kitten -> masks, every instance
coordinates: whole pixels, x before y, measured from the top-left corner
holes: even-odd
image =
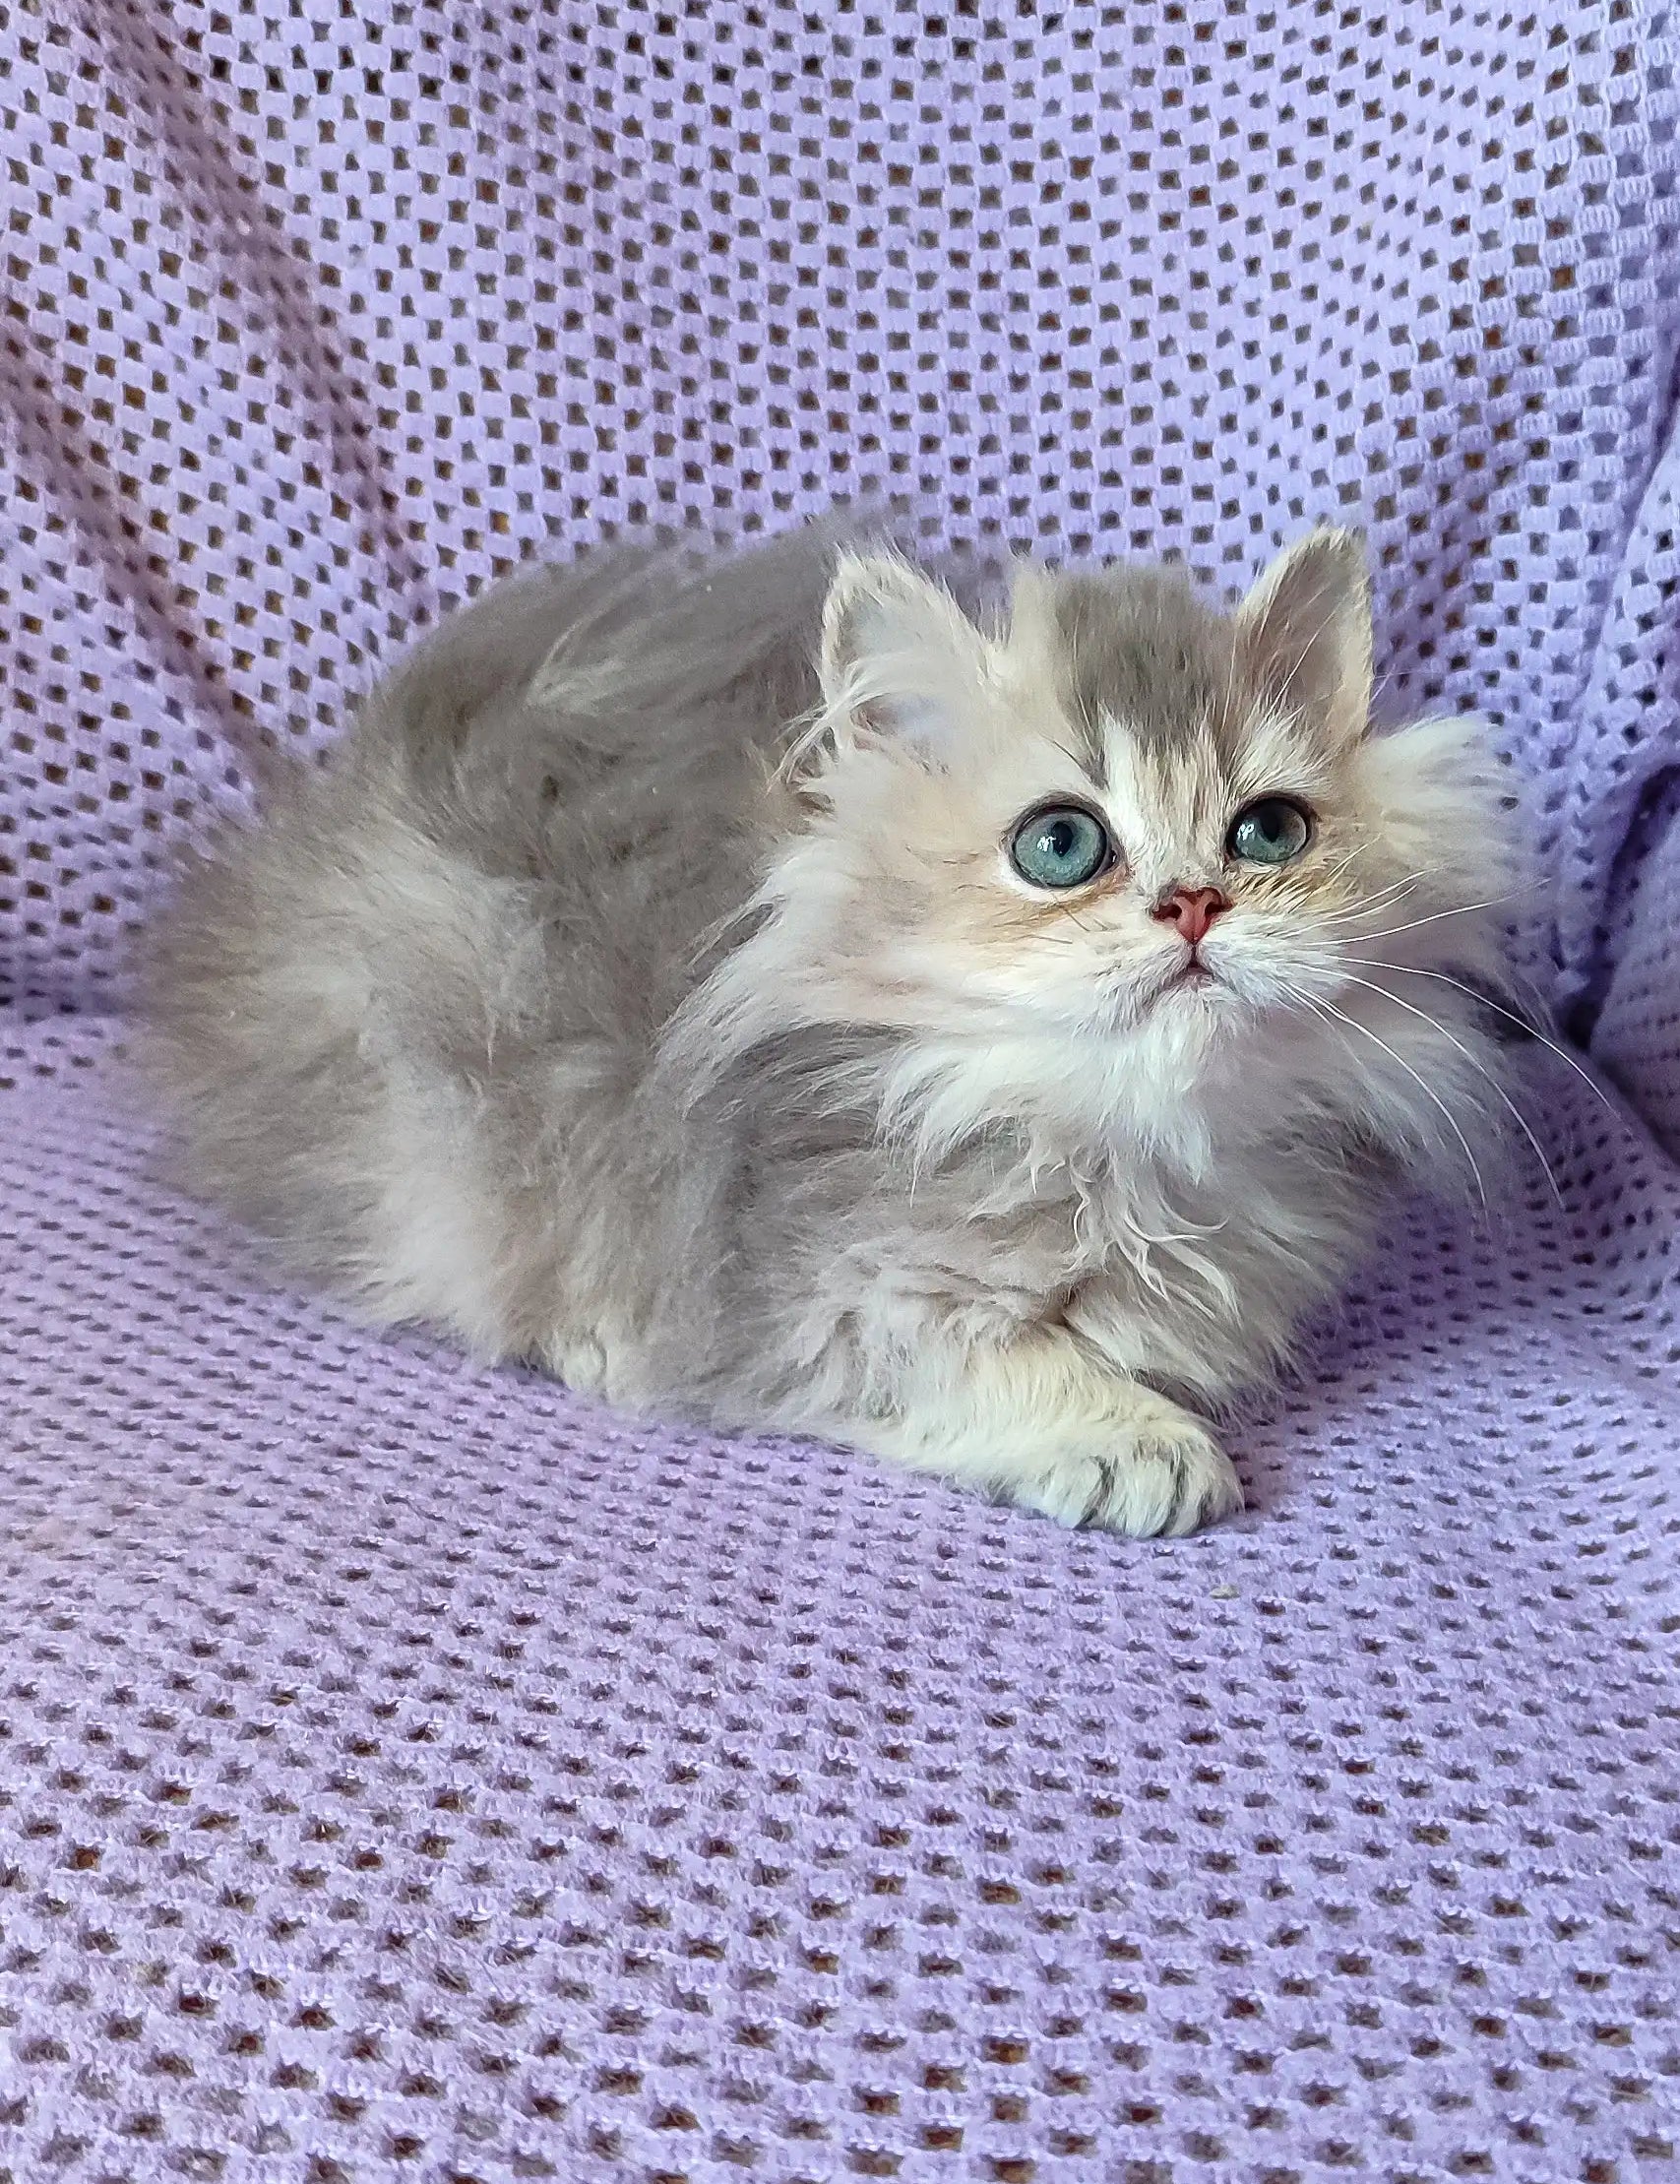
[[[1184,1531],[1242,1505],[1237,1475],[1202,1418],[1278,1364],[1305,1311],[1334,1291],[1401,1177],[1448,1184],[1464,1168],[1499,1060],[1462,974],[1498,977],[1497,921],[1512,863],[1495,766],[1464,719],[1370,732],[1372,624],[1361,548],[1349,533],[1321,530],[1278,558],[1232,618],[1168,570],[1016,571],[1006,600],[976,614],[904,560],[808,532],[704,570],[655,557],[548,572],[501,587],[442,629],[378,691],[327,768],[297,774],[261,820],[196,859],[166,925],[151,1007],[154,1057],[183,1121],[195,1181],[280,1240],[291,1262],[387,1323],[431,1322],[486,1356],[529,1359],[621,1406],[842,1441],[1076,1523],[1141,1535]]]

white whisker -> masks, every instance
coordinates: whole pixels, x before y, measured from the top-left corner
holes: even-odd
[[[1403,886],[1382,891],[1367,900],[1323,913],[1322,921],[1327,924],[1350,924],[1369,917],[1381,910],[1398,906],[1415,883],[1407,883]]]
[[[1564,1199],[1546,1154],[1527,1119],[1492,1070],[1462,1040],[1443,1024],[1428,1013],[1371,981],[1354,977],[1350,982],[1393,1003],[1432,1028],[1462,1054],[1487,1081],[1512,1114],[1533,1150],[1556,1201],[1562,1208]]]
[[[1449,868],[1443,866],[1429,869],[1377,891],[1365,900],[1323,914],[1324,924],[1352,925],[1380,911],[1399,906],[1402,897]],[[1462,914],[1473,907],[1488,905],[1449,905],[1442,914]]]
[[[1359,843],[1348,848],[1327,865],[1322,875],[1323,884],[1327,887],[1333,886],[1368,854],[1365,844]],[[1390,884],[1376,893],[1375,901],[1415,884],[1415,877],[1409,877]]]
[[[1524,1017],[1494,1001],[1474,987],[1440,970],[1352,957],[1338,957],[1339,961],[1377,969],[1433,978],[1448,984],[1515,1025],[1566,1063],[1588,1087],[1609,1112],[1620,1120],[1620,1111],[1587,1070],[1560,1044],[1549,1037]]]
[[[1430,914],[1393,927],[1383,928],[1358,936],[1367,940],[1375,940],[1398,935],[1452,917],[1467,915],[1477,911],[1493,908],[1516,900],[1530,889],[1518,889],[1496,897],[1462,905],[1457,905]]]
[[[1385,903],[1420,885],[1426,880],[1439,875],[1450,868],[1441,864],[1413,873],[1407,874],[1374,891],[1372,895],[1359,902],[1328,914],[1329,921],[1342,921],[1367,915]],[[1349,853],[1347,861],[1364,852],[1356,850]]]
[[[1441,1112],[1458,1139],[1471,1170],[1484,1212],[1489,1206],[1484,1180],[1467,1138],[1447,1104],[1421,1075],[1376,1033],[1327,1001],[1298,991],[1298,997],[1330,1018],[1366,1037],[1384,1052],[1415,1082]]]

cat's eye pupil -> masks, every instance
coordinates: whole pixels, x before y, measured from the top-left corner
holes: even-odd
[[[1231,828],[1226,842],[1230,854],[1243,861],[1272,866],[1293,861],[1304,851],[1311,838],[1311,819],[1305,808],[1290,798],[1273,797],[1259,800],[1239,813]]]
[[[1111,859],[1112,845],[1105,826],[1090,812],[1072,806],[1031,813],[1018,825],[1009,842],[1009,855],[1018,874],[1033,886],[1049,889],[1065,889],[1084,885],[1104,869]]]

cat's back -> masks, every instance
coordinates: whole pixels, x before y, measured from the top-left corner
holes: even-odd
[[[505,579],[454,613],[397,666],[364,713],[355,733],[364,745],[404,749],[424,777],[469,765],[571,760],[589,774],[633,764],[681,766],[701,752],[715,762],[751,748],[772,750],[785,721],[814,695],[813,661],[831,546],[815,527],[749,552],[712,559],[674,550],[612,548]]]
[[[179,1124],[196,1184],[278,1236],[308,1269],[374,1295],[383,1315],[442,1318],[487,1348],[505,1348],[506,1299],[527,1280],[507,1259],[546,1252],[518,1204],[540,1158],[578,1163],[572,1202],[606,1162],[661,1025],[695,980],[700,943],[748,897],[781,820],[774,762],[784,726],[808,703],[826,559],[820,540],[799,537],[712,568],[666,557],[610,555],[504,583],[444,624],[377,688],[324,767],[289,766],[264,786],[257,813],[190,859],[150,956],[144,1054]]]
[[[309,935],[330,936],[342,969],[360,962],[388,997],[415,958],[430,955],[440,995],[458,987],[464,947],[480,972],[488,935],[503,941],[495,988],[536,968],[513,935],[542,935],[546,996],[560,1029],[600,973],[614,986],[612,1021],[656,1023],[681,996],[694,942],[747,898],[763,857],[793,815],[775,772],[781,736],[814,695],[812,660],[826,566],[817,536],[800,535],[715,565],[660,552],[606,552],[504,581],[447,619],[376,686],[324,765],[271,765],[252,820],[232,825],[188,863],[154,958],[195,987],[218,978],[247,987],[256,959],[272,950],[301,970]],[[168,1001],[168,977],[154,982],[154,1000]]]

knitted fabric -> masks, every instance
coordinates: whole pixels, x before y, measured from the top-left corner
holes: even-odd
[[[1675,689],[1676,38],[1667,9],[1631,0],[1282,0],[1067,8],[540,4],[533,0],[52,0],[0,12],[7,239],[0,267],[0,2176],[10,2184],[1316,2184],[1335,2177],[1624,2184],[1675,2174],[1680,2134],[1680,1497],[1675,1480],[1680,1100],[1680,710]],[[1551,1162],[1482,1222],[1401,1208],[1379,1261],[1296,1386],[1234,1435],[1250,1513],[1187,1543],[1076,1534],[838,1454],[648,1428],[418,1340],[381,1341],[268,1278],[250,1244],[155,1179],[155,1121],[119,1067],[123,984],[175,844],[247,790],[261,745],[324,746],[376,670],[452,602],[523,559],[673,520],[749,532],[868,492],[905,495],[930,541],[998,535],[1051,556],[1175,552],[1230,589],[1316,517],[1362,523],[1374,559],[1386,711],[1473,706],[1492,718],[1540,851],[1518,915],[1526,966],[1613,1081],[1610,1102],[1536,1050],[1520,1094]]]

